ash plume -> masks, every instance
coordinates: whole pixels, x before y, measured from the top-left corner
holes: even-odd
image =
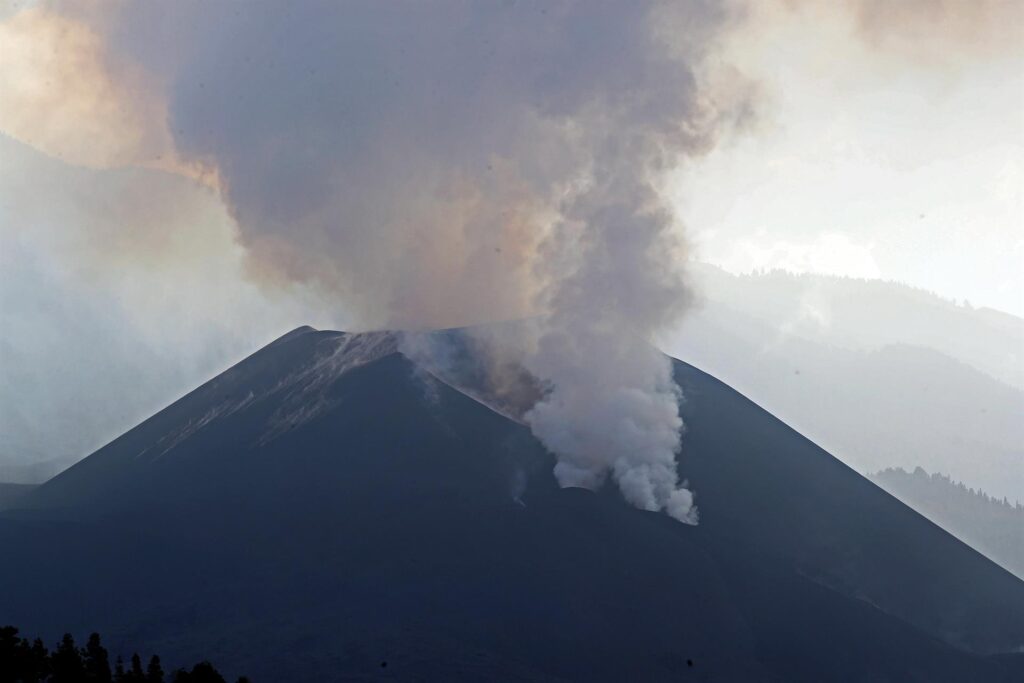
[[[103,63],[127,68],[153,90],[144,101],[166,104],[166,115],[153,125],[172,135],[174,163],[218,190],[230,212],[252,277],[264,283],[298,283],[329,294],[364,328],[429,329],[532,316],[537,323],[516,358],[539,386],[539,399],[521,410],[523,418],[557,458],[556,476],[562,485],[597,488],[610,476],[632,504],[695,523],[692,495],[678,484],[675,458],[680,449],[679,393],[668,360],[650,344],[651,335],[671,324],[683,311],[689,296],[679,270],[686,248],[658,190],[666,171],[711,148],[720,131],[750,118],[749,93],[735,77],[717,81],[708,58],[732,17],[728,4],[712,2],[452,2],[373,2],[58,4],[54,8],[103,38]],[[133,156],[111,141],[121,159]]]

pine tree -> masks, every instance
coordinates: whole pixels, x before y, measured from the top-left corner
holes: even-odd
[[[50,655],[41,638],[36,638],[31,647],[31,653],[32,669],[29,673],[28,679],[29,683],[33,683],[44,680],[51,674],[51,666]]]
[[[131,669],[127,679],[133,683],[143,683],[145,680],[145,676],[142,668],[141,659],[138,653],[133,653],[131,660]]]
[[[51,662],[51,683],[80,683],[84,677],[84,668],[81,656],[75,645],[72,634],[65,634],[50,658]]]
[[[0,682],[5,683],[17,681],[36,680],[33,676],[33,669],[32,652],[27,640],[18,637],[18,629],[12,626],[0,627]]]
[[[18,636],[18,629],[12,626],[0,627],[0,662],[6,663],[5,668],[9,670],[7,674],[0,674],[0,680],[16,680],[22,674],[23,666],[20,661],[21,657],[20,652],[21,639]]]
[[[150,660],[147,669],[147,683],[164,683],[164,672],[161,666],[160,660],[157,655],[153,655]]]
[[[175,675],[172,683],[227,683],[221,675],[209,662],[201,662],[192,667],[192,671],[178,670]]]
[[[153,654],[144,673],[139,653],[132,654],[129,671],[125,670],[124,660],[118,655],[112,674],[107,650],[102,646],[99,634],[91,634],[84,648],[78,649],[71,634],[65,634],[53,652],[49,652],[40,638],[33,642],[19,637],[17,627],[0,627],[0,683],[165,683],[166,679],[159,657]],[[222,675],[208,662],[199,662],[191,670],[179,669],[173,675],[173,683],[227,683]],[[245,676],[238,678],[237,683],[250,683]]]
[[[99,633],[91,633],[86,646],[82,652],[84,663],[85,680],[98,683],[110,683],[112,679],[107,650],[101,646]]]

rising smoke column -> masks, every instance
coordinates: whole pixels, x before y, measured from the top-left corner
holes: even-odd
[[[105,59],[128,62],[158,90],[180,164],[207,169],[235,221],[252,277],[267,283],[300,282],[332,294],[366,327],[432,328],[533,315],[539,331],[521,359],[543,388],[543,397],[524,415],[534,432],[556,456],[560,484],[598,488],[609,475],[630,502],[646,510],[665,510],[682,521],[696,521],[690,493],[678,486],[675,459],[680,446],[679,394],[668,360],[648,344],[652,334],[678,318],[688,297],[678,270],[683,253],[657,189],[665,171],[708,149],[721,125],[747,113],[741,97],[709,86],[705,59],[731,18],[725,8],[708,0],[685,2],[390,2],[202,3],[87,5],[74,15],[105,37]]]
[[[560,485],[599,488],[610,473],[627,501],[645,510],[664,510],[682,522],[697,523],[692,493],[678,485],[676,463],[682,426],[678,411],[680,392],[673,378],[670,360],[649,343],[649,334],[670,323],[686,304],[687,293],[677,273],[669,217],[661,211],[648,183],[641,180],[647,158],[612,155],[597,175],[600,180],[574,200],[566,212],[566,221],[576,225],[571,243],[578,257],[565,277],[550,279],[547,308],[535,350],[525,361],[530,371],[548,384],[549,392],[525,416],[533,431],[558,458],[554,473]]]

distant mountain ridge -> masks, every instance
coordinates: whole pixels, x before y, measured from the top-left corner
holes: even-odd
[[[0,544],[20,561],[0,564],[0,582],[20,589],[0,594],[0,619],[44,635],[62,629],[100,628],[114,649],[165,652],[169,667],[207,655],[230,675],[244,671],[256,680],[327,680],[380,677],[381,661],[396,680],[828,680],[1011,681],[1014,661],[993,656],[1024,645],[1024,583],[918,515],[721,382],[681,362],[673,365],[684,394],[685,433],[679,473],[696,489],[703,520],[696,528],[628,507],[612,488],[598,493],[556,487],[551,457],[525,428],[423,372],[400,353],[391,334],[356,335],[302,329],[284,336],[161,411],[30,494],[22,507],[0,514]]]
[[[1024,319],[1005,312],[957,303],[930,292],[897,282],[772,270],[746,275],[734,275],[710,264],[692,263],[691,274],[697,294],[698,308],[724,305],[777,329],[779,335],[794,335],[851,350],[867,351],[895,344],[928,348],[960,361],[1006,384],[1024,391]]]
[[[895,467],[943,472],[969,485],[1012,500],[1024,494],[1024,393],[1012,384],[1024,367],[1024,320],[956,305],[929,294],[889,283],[776,272],[751,276],[734,276],[717,269],[696,267],[694,273],[700,301],[675,334],[663,341],[663,348],[729,383],[862,473]],[[968,338],[974,339],[974,347],[960,354]]]

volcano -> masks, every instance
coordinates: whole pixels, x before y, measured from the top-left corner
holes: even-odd
[[[697,527],[627,506],[611,485],[598,492],[556,486],[552,457],[521,423],[467,391],[429,373],[401,353],[397,334],[350,334],[304,328],[286,334],[31,492],[0,516],[0,620],[53,641],[63,632],[102,631],[112,652],[160,652],[169,666],[209,657],[220,669],[264,681],[401,680],[658,681],[1011,681],[1024,672],[1024,583],[931,523],[721,382],[679,360],[673,363],[686,426],[679,471],[696,492],[702,520]]]

